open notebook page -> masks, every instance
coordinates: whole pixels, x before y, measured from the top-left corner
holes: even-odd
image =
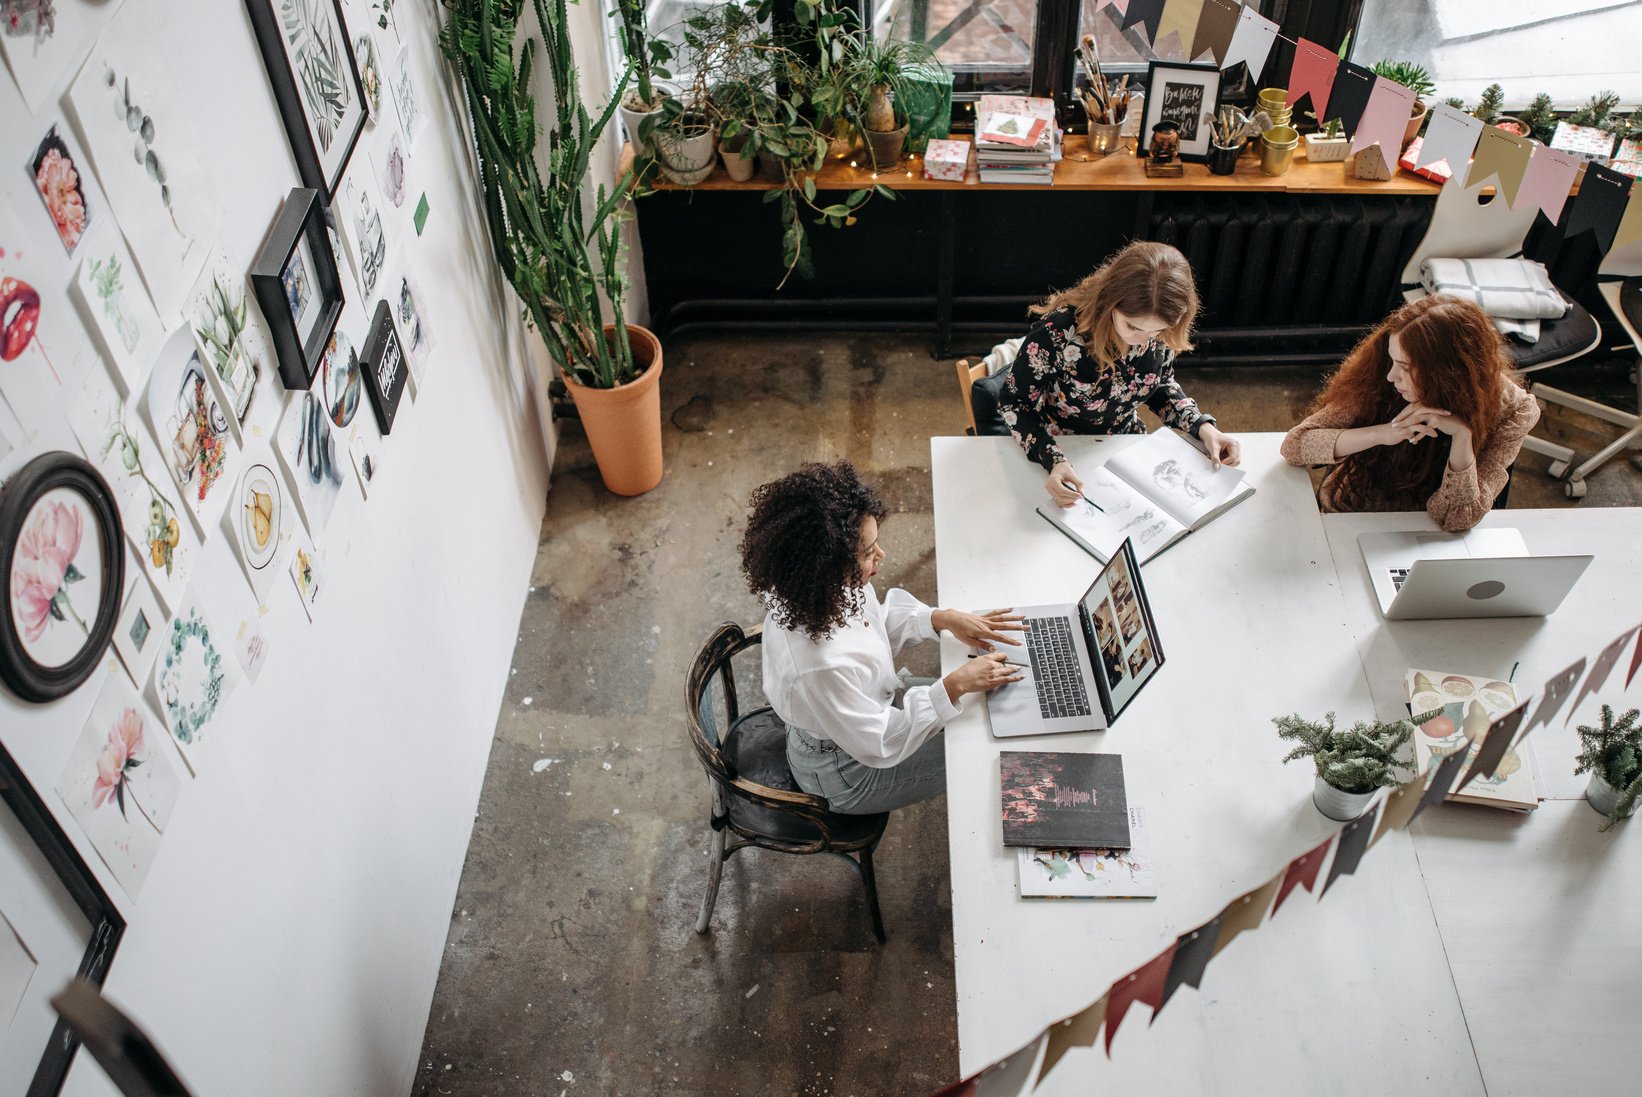
[[[1061,508],[1051,503],[1038,507],[1039,511],[1089,545],[1102,561],[1109,559],[1126,537],[1132,539],[1138,559],[1142,564],[1186,532],[1186,528],[1156,503],[1146,498],[1118,479],[1104,467],[1099,467],[1084,476],[1084,498],[1069,508]]]
[[[1216,470],[1204,453],[1170,429],[1162,428],[1149,435],[1146,440],[1119,453],[1106,462],[1105,467],[1120,478],[1128,481],[1185,527],[1192,528],[1226,502],[1243,482],[1245,475],[1242,470],[1223,465]]]

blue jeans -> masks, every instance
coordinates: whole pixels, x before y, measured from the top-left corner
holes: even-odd
[[[832,742],[804,729],[788,726],[787,760],[800,789],[827,799],[830,810],[845,814],[873,814],[887,811],[941,795],[945,790],[944,731],[931,736],[911,757],[891,768],[874,768],[862,764]],[[911,684],[928,684],[933,680],[917,679]]]

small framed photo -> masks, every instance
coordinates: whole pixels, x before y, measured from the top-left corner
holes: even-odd
[[[304,186],[333,197],[368,116],[368,108],[339,0],[244,0]]]
[[[364,380],[380,433],[386,435],[390,433],[404,390],[408,365],[403,354],[386,300],[379,300],[365,349]]]
[[[1161,122],[1174,122],[1178,127],[1180,160],[1203,163],[1207,158],[1211,135],[1210,123],[1219,107],[1221,72],[1214,64],[1194,64],[1154,61],[1149,65],[1146,89],[1145,110],[1137,140],[1137,155],[1146,155],[1154,126]]]
[[[310,188],[293,188],[249,273],[253,291],[269,327],[282,382],[288,390],[309,390],[343,308],[344,296],[339,272],[327,235],[324,204],[320,191]]]

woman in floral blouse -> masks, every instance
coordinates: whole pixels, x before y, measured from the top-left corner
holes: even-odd
[[[1065,434],[1139,434],[1147,431],[1136,410],[1143,401],[1166,425],[1187,431],[1200,441],[1212,463],[1236,465],[1240,459],[1240,443],[1220,430],[1174,380],[1173,365],[1177,353],[1191,349],[1189,335],[1199,304],[1189,264],[1178,250],[1162,243],[1139,241],[1126,246],[1073,288],[1054,294],[1031,311],[1040,318],[1028,334],[1001,390],[1000,413],[1027,455],[1050,472],[1044,484],[1053,501],[1066,508],[1078,502],[1083,484],[1053,438]]]

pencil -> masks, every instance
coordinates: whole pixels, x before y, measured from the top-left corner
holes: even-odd
[[[1031,669],[1030,665],[1004,660],[1003,665],[1021,669]],[[977,654],[972,654],[967,658],[974,659],[982,656]]]

